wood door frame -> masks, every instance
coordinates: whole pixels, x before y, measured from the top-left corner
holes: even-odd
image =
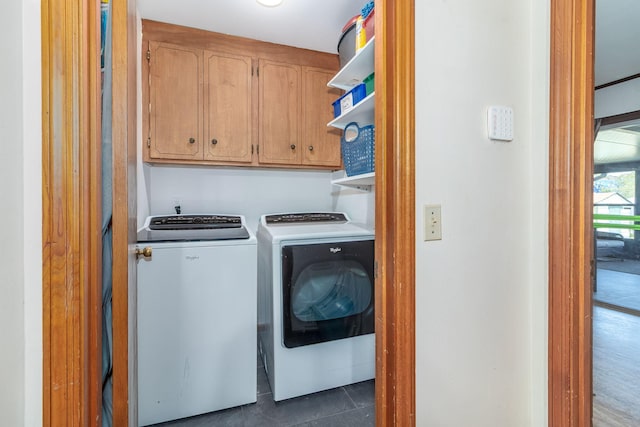
[[[96,41],[97,1],[42,0],[43,134],[43,400],[44,425],[92,425],[89,421],[99,419],[99,376],[95,362],[100,341],[96,335],[96,294],[89,285],[99,283],[99,209],[97,185],[99,155],[79,142],[95,139],[99,120],[95,58],[91,60]],[[591,322],[588,255],[592,249],[590,237],[592,140],[593,94],[592,58],[593,44],[593,2],[582,0],[560,1],[551,1],[549,237],[549,426],[589,426],[591,417]],[[414,41],[413,0],[378,0],[376,56],[383,59],[376,63],[377,91],[376,222],[377,361],[376,414],[379,425],[415,425],[415,254],[414,171],[413,156],[414,132],[413,63]],[[128,154],[118,159],[118,176],[126,178],[131,171],[130,141],[135,139],[135,82],[131,77],[130,47],[135,46],[135,0],[113,0],[120,8],[113,54],[122,73],[117,83],[122,100],[119,123],[120,147]],[[121,393],[127,396],[116,408],[118,419],[125,427],[130,421],[128,373],[130,362],[125,354],[118,371]],[[121,265],[116,272],[122,290],[126,290],[129,269]],[[117,249],[128,254],[128,243],[121,234]],[[121,353],[130,342],[127,334],[119,337]],[[123,215],[136,198],[125,195]],[[126,312],[119,321],[128,328],[129,319]],[[119,233],[131,228],[129,217]],[[117,297],[129,303],[122,291]]]
[[[100,2],[93,0],[41,0],[42,79],[42,151],[43,277],[43,426],[101,426],[102,400],[101,368],[102,348],[102,269],[101,196],[102,192],[101,157]],[[120,53],[114,56],[114,93],[122,101],[114,103],[114,164],[118,169],[115,174],[126,180],[126,171],[131,169],[131,147],[135,166],[135,87],[136,53],[135,0],[113,0],[113,14],[114,43]],[[130,415],[127,375],[128,358],[120,343],[117,350],[119,355],[125,354],[114,366],[114,425],[126,426]],[[114,187],[123,197],[113,199],[119,209],[128,209],[127,191]],[[118,219],[127,234],[136,227],[126,215]],[[113,250],[128,259],[128,249],[126,243]],[[122,298],[122,287],[126,289],[128,276],[125,269],[124,285],[119,281],[117,298]],[[114,243],[123,241],[121,226],[114,234]],[[114,318],[123,319],[122,309],[114,310]],[[118,267],[119,280],[122,276],[122,265],[115,263]],[[128,342],[127,332],[118,339]],[[122,185],[122,179],[114,184]]]
[[[41,0],[42,77],[42,125],[43,293],[43,424],[47,426],[71,426],[98,425],[101,409],[101,288],[101,240],[100,97],[100,58],[93,54],[100,49],[99,1]]]
[[[415,123],[414,92],[414,0],[376,0],[375,86],[376,100],[376,140],[375,181],[376,187],[375,218],[376,296],[376,426],[415,426],[415,180],[414,155]]]
[[[112,114],[113,198],[112,226],[113,234],[112,263],[113,267],[112,300],[113,347],[113,425],[118,427],[137,426],[137,360],[128,356],[137,353],[135,336],[136,328],[135,308],[136,302],[136,288],[130,284],[136,284],[136,258],[134,254],[137,226],[136,208],[137,194],[136,176],[137,160],[137,95],[138,91],[136,79],[138,62],[136,0],[110,0],[112,4]]]
[[[549,251],[548,384],[549,426],[591,426],[592,410],[592,337],[591,270],[596,267],[590,264],[592,250],[593,111],[594,82],[593,77],[594,23],[594,0],[552,0],[551,5],[550,50],[549,199]]]

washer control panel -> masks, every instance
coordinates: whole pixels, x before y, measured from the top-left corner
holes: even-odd
[[[219,215],[169,215],[167,216],[155,216],[150,219],[149,226],[149,230],[176,230],[199,229],[237,228],[243,227],[241,217],[237,216]]]

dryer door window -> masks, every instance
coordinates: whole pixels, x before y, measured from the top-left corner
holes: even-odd
[[[294,245],[283,247],[283,302],[284,344],[290,348],[371,333],[374,328],[373,240],[327,244]]]
[[[373,297],[369,278],[362,263],[350,260],[332,261],[314,263],[304,268],[291,290],[291,310],[296,319],[305,322],[311,322],[336,319],[359,314],[363,312],[371,303]]]

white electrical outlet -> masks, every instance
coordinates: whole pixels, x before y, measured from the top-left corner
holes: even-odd
[[[488,136],[490,140],[513,141],[513,119],[514,114],[512,108],[504,106],[490,106],[487,111],[487,120]]]
[[[441,205],[425,205],[423,214],[424,228],[424,241],[440,240],[442,239],[441,216]]]

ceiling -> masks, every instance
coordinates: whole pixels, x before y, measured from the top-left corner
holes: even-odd
[[[341,30],[350,18],[359,13],[366,0],[326,0],[314,2],[310,0],[284,0],[281,6],[272,8],[262,6],[253,0],[138,0],[137,4],[141,18],[171,23],[271,42],[327,52],[336,53]],[[599,86],[640,72],[640,56],[637,52],[637,45],[640,40],[640,0],[596,0],[595,85]]]
[[[313,2],[309,0],[284,0],[279,7],[266,7],[259,4],[254,0],[136,0],[141,18],[170,23],[275,43],[333,53],[337,53],[337,46],[344,26],[351,18],[359,13],[366,0],[325,0]]]
[[[611,82],[640,73],[640,55],[638,51],[638,45],[640,41],[640,0],[596,0],[595,50],[595,86]]]
[[[598,134],[594,147],[594,160],[595,164],[623,163],[631,161],[636,161],[640,160],[640,125],[631,123],[625,123],[614,128],[601,130]]]
[[[337,45],[344,26],[350,18],[359,13],[366,0],[326,0],[313,2],[309,0],[284,0],[281,6],[272,8],[262,6],[253,0],[136,0],[141,18],[165,22],[265,41],[337,54]],[[595,45],[595,60],[594,79],[597,86],[640,73],[640,55],[637,47],[640,37],[640,0],[596,0]],[[640,160],[640,127],[628,127],[631,123],[624,123],[625,128],[603,130],[600,134],[594,152],[596,164]]]

